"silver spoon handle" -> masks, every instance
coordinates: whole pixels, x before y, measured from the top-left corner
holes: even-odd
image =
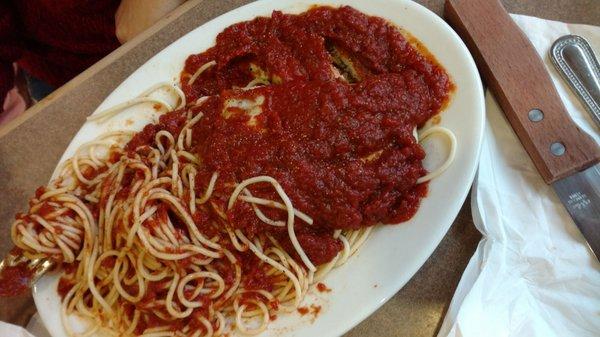
[[[598,60],[588,42],[582,37],[575,35],[566,35],[556,40],[552,46],[550,51],[550,55],[553,62],[558,71],[571,88],[578,96],[592,117],[597,126],[600,128],[600,66]]]

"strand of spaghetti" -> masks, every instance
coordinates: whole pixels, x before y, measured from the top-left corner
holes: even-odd
[[[179,295],[179,290],[181,286],[181,281],[177,291],[178,297],[181,303],[186,307],[190,307],[188,304],[192,303],[193,306],[195,302],[191,302],[186,298],[194,299],[198,297],[202,293],[206,294],[206,293],[210,292],[210,288],[204,289],[206,283],[204,278],[198,278],[195,283],[195,287],[194,285],[184,286],[185,294],[186,294],[184,300],[186,303],[181,302],[181,297],[183,297]],[[199,268],[195,269],[191,268],[193,271],[198,272]],[[203,304],[200,305],[203,306]]]
[[[424,176],[417,179],[417,184],[421,184],[437,177],[441,174],[451,165],[454,160],[456,152],[457,146],[457,141],[455,136],[453,132],[446,128],[439,126],[434,126],[422,131],[419,135],[419,142],[423,141],[430,136],[437,133],[444,135],[450,142],[450,152],[447,157],[443,164],[432,172],[429,173]]]
[[[373,227],[368,227],[364,229],[360,229],[363,231],[361,232],[357,240],[352,246],[350,254],[351,256],[358,251],[359,248],[361,247],[368,237]]]
[[[203,116],[203,112],[199,112],[192,118],[188,120],[184,126],[183,125],[182,131],[187,130],[191,130],[191,127],[197,123]],[[186,144],[188,148],[189,147],[191,146],[191,139],[187,133],[181,132],[179,133],[177,144],[179,149],[183,150],[184,148],[184,138],[188,138],[186,140],[186,143],[189,138],[190,144]]]
[[[230,263],[234,266],[235,274],[236,275],[234,281],[229,289],[223,296],[221,300],[223,302],[227,301],[234,293],[240,285],[242,272],[241,267],[234,255],[228,250],[224,248],[223,253],[224,255]]]
[[[112,308],[108,304],[100,293],[96,287],[94,280],[94,276],[93,269],[88,264],[87,269],[87,286],[94,297],[103,308],[106,312],[106,314],[111,315],[113,312]],[[89,261],[92,265],[95,261],[98,252],[98,248],[97,244],[94,244],[91,255]]]
[[[286,258],[279,248],[275,247],[270,247],[266,250],[265,250],[264,254],[268,256],[269,254],[273,254],[277,256],[283,265],[287,268],[289,268],[289,264]]]
[[[140,319],[141,314],[139,310],[134,310],[134,316],[131,322],[125,325],[128,326],[127,330],[125,331],[125,335],[127,336],[132,335],[136,328]],[[127,317],[127,315],[122,316],[125,317]]]
[[[191,128],[187,128],[185,131],[186,139],[186,147],[189,148],[192,146],[192,141],[193,133]]]
[[[168,103],[162,99],[151,97],[137,97],[116,105],[108,109],[99,112],[87,117],[87,121],[96,121],[101,122],[106,119],[110,118],[124,110],[138,104],[145,103],[152,103],[157,104],[164,108],[168,111],[172,111],[173,107]]]
[[[221,222],[224,222],[228,220],[228,218],[224,211],[222,210],[220,206],[215,203],[215,202],[211,200],[210,203],[212,210],[219,216],[221,220],[224,220]]]
[[[283,264],[290,267],[295,271],[298,276],[299,282],[302,283],[304,282],[304,275],[303,270],[287,252],[272,235],[268,234],[266,235],[269,240],[280,253],[284,256],[285,260],[285,262],[282,261]]]
[[[65,201],[64,206],[71,209],[81,218],[84,230],[84,246],[91,248],[97,236],[97,229],[95,220],[89,209],[76,197],[64,194],[56,198],[58,199],[56,200]]]
[[[214,249],[219,249],[222,247],[217,243],[213,242],[209,240],[201,233],[191,217],[178,200],[172,195],[168,193],[164,192],[157,192],[147,198],[150,200],[159,199],[164,201],[170,204],[177,211],[184,221],[189,231],[193,234],[192,238],[194,238],[204,245]],[[204,255],[208,256],[217,257],[221,256],[218,253],[212,252],[208,251]]]
[[[94,146],[90,146],[88,150],[88,157],[89,157],[91,162],[97,166],[102,166],[103,164],[101,160],[96,157],[96,147]]]
[[[166,158],[166,157],[170,152],[173,147],[175,141],[173,136],[170,132],[163,130],[157,132],[154,139],[155,139],[156,146],[160,152],[162,156]],[[168,148],[165,149],[161,141],[162,136],[168,140]]]
[[[240,299],[245,298],[247,294],[257,294],[263,297],[268,303],[276,299],[273,294],[265,290],[260,289],[258,290],[241,290],[237,295],[233,302],[233,307],[234,311],[238,311],[240,307]],[[247,311],[241,315],[244,317],[251,317],[256,316],[257,313],[261,313],[260,309],[252,311]]]
[[[259,238],[260,237],[255,237],[254,240],[254,244],[260,252],[263,252],[263,249],[262,244]]]
[[[158,332],[170,330],[168,326],[156,326],[158,327],[153,327],[145,329],[144,332],[147,333]]]
[[[30,212],[28,213],[35,213],[39,211],[44,204],[45,203],[39,202],[38,202],[31,207],[30,208]],[[56,210],[49,213],[46,213],[45,217],[49,220],[58,215],[59,215]],[[46,205],[56,208],[56,207],[60,207],[60,205],[52,201],[47,201]]]
[[[58,245],[62,252],[65,262],[69,263],[74,261],[75,260],[75,256],[73,251],[65,244],[61,238],[56,235],[53,235],[56,243]]]
[[[163,278],[167,276],[167,271],[168,270],[164,269],[156,274],[149,273],[144,264],[144,259],[145,253],[143,250],[138,257],[137,269],[142,277],[147,280],[150,281],[159,281],[163,279]]]
[[[274,260],[260,252],[254,244],[249,240],[246,237],[240,230],[236,230],[235,233],[249,248],[259,259],[265,262],[284,273],[288,278],[294,282],[294,286],[296,293],[296,306],[298,305],[302,296],[302,287],[298,279],[290,270]]]
[[[189,308],[197,308],[203,305],[202,301],[198,301],[194,302],[190,301],[185,297],[184,293],[184,289],[187,284],[193,280],[201,278],[211,278],[217,282],[218,288],[208,297],[214,299],[218,297],[222,294],[225,289],[225,282],[218,274],[210,272],[205,272],[201,271],[195,273],[189,274],[182,278],[177,288],[177,293],[179,301],[185,306]]]
[[[103,252],[103,253],[99,255],[93,267],[94,271],[94,273],[97,273],[101,267],[102,262],[106,259],[112,257],[116,258],[120,255],[119,251],[115,250],[108,250]],[[113,268],[114,270],[114,265]]]
[[[206,330],[206,332],[204,335],[204,337],[214,336],[213,333],[214,330],[211,323],[204,317],[203,316],[199,316],[197,319],[199,320]],[[190,336],[192,337],[199,337],[200,335],[200,331],[198,330],[195,335]]]
[[[245,334],[254,335],[260,333],[265,330],[269,321],[269,313],[268,309],[264,303],[254,300],[249,300],[248,303],[253,303],[261,309],[263,313],[261,325],[258,328],[252,329],[246,327],[243,322],[242,315],[246,306],[245,304],[241,305],[239,309],[236,312],[235,320],[236,324],[236,328],[241,332]]]
[[[142,97],[147,96],[161,88],[166,88],[171,90],[175,92],[179,97],[180,101],[180,106],[183,102],[183,106],[185,106],[185,95],[177,85],[167,81],[163,81],[155,84],[149,87],[137,96]]]
[[[211,177],[209,184],[204,194],[200,199],[196,199],[196,203],[199,204],[203,204],[207,202],[210,198],[214,190],[215,185],[218,177],[218,172],[214,172]]]
[[[165,312],[161,311],[163,310],[157,310],[159,311],[154,311],[153,313],[162,320],[167,322],[174,321],[178,318],[172,317],[167,310],[167,312]],[[166,300],[163,300],[158,307],[166,307]],[[174,303],[174,308],[178,309],[179,305],[176,303]]]
[[[87,283],[86,285],[84,280],[83,285],[78,292],[73,300],[74,302],[70,312],[77,310],[78,314],[80,314],[89,318],[94,318],[94,315],[86,305],[84,296],[88,290]],[[89,302],[94,301],[93,297],[87,296]],[[92,303],[93,306],[97,303]]]
[[[354,243],[359,235],[359,230],[351,230],[346,233],[348,237],[348,241],[351,245],[354,244]]]
[[[33,250],[49,254],[49,255],[60,254],[62,250],[55,248],[45,247],[39,243],[37,239],[30,233],[21,227],[20,233],[23,235],[21,242],[27,246],[23,247],[19,247],[25,249],[32,248]]]
[[[115,222],[117,222],[122,215],[122,210],[123,205],[118,201],[114,208],[113,208],[111,213],[106,218],[104,222],[103,228],[100,229],[101,233],[104,232],[104,235],[100,235],[99,238],[101,240],[100,244],[102,248],[107,250],[112,248],[113,240],[113,229]],[[127,220],[122,220],[120,223],[124,225]],[[105,218],[103,214],[102,218]]]
[[[347,239],[344,235],[341,235],[337,238],[343,243],[343,247],[344,247],[342,252],[340,252],[340,257],[338,261],[334,266],[336,267],[341,265],[345,263],[350,256],[351,254],[351,249],[350,244]]]
[[[174,270],[174,275],[169,288],[165,302],[165,306],[169,314],[173,317],[180,318],[184,318],[188,316],[193,312],[193,308],[186,308],[186,310],[182,312],[175,309],[174,306],[173,297],[175,293],[180,277],[178,273]]]
[[[58,245],[53,235],[47,232],[43,232],[43,234],[39,234],[37,238],[39,243],[43,246],[51,248],[55,248]],[[60,246],[58,247],[63,256],[66,254]]]
[[[126,246],[131,247],[134,239],[141,225],[142,221],[141,222],[142,199],[149,190],[157,186],[170,183],[171,179],[170,177],[162,177],[153,180],[139,190],[134,199],[133,206],[133,226],[129,230],[127,237],[127,241]]]
[[[74,155],[71,159],[71,165],[76,176],[79,181],[87,185],[91,185],[95,183],[104,177],[104,175],[100,174],[96,176],[97,177],[91,180],[90,180],[85,177],[81,171],[80,167],[80,163],[79,152],[81,151],[76,151]],[[113,170],[109,169],[106,173],[107,174],[111,174],[109,173]]]
[[[187,103],[185,94],[178,85],[170,84],[169,83],[169,87],[173,89],[172,90],[176,92],[179,97],[179,103],[176,109],[181,109],[185,107]]]
[[[338,253],[332,260],[323,265],[319,266],[318,270],[315,273],[314,279],[316,283],[322,280],[327,276],[330,271],[334,269],[337,264],[336,263],[340,257],[342,253]]]
[[[171,331],[162,331],[162,332],[144,333],[139,337],[171,337],[175,336],[175,333]]]
[[[145,293],[145,284],[142,278],[138,277],[137,279],[138,287],[138,293],[134,296],[130,295],[122,286],[120,281],[119,272],[121,265],[121,260],[124,254],[121,254],[117,259],[115,263],[112,274],[113,274],[113,284],[121,296],[131,303],[136,303],[142,299]]]
[[[172,253],[164,253],[157,250],[149,243],[148,239],[144,230],[139,230],[138,235],[143,245],[148,251],[152,255],[160,259],[167,260],[179,260],[187,258],[195,254],[191,252],[181,253],[176,254]]]
[[[286,210],[286,206],[276,201],[256,197],[252,196],[239,196],[239,199],[251,203],[279,209]],[[308,224],[313,225],[313,219],[309,216],[298,209],[294,209],[294,215]]]
[[[167,223],[163,222],[157,227],[155,227],[155,230],[160,230],[173,245],[179,245],[179,240],[175,237],[174,230],[171,223],[169,218],[167,218]]]
[[[46,221],[47,220],[36,214],[32,214],[31,217],[34,220],[38,223],[49,232],[53,234],[56,234],[56,230],[55,230],[54,226],[51,225]]]
[[[180,176],[182,180],[183,186],[185,188],[189,189],[190,187],[190,182],[189,175],[193,170],[193,172],[197,172],[195,167],[193,164],[189,163],[182,162],[182,167],[180,171]]]
[[[75,241],[70,238],[69,236],[60,234],[62,235],[57,235],[57,239],[64,243],[66,245],[71,249],[76,250],[78,251],[80,247],[80,241],[75,242]],[[74,255],[73,258],[74,260]]]
[[[135,269],[136,265],[136,260],[133,252],[127,250],[125,254],[127,258],[123,260],[123,264],[127,266],[127,269],[123,269],[124,279],[123,283],[126,285],[130,286],[139,281],[138,275]],[[133,273],[128,273],[128,269],[131,267],[133,269]]]
[[[302,267],[292,258],[284,250],[283,252],[287,259],[292,270],[294,270],[298,278],[298,280],[302,288],[302,294],[306,293],[311,282],[312,272],[308,272],[308,276],[305,272],[304,267]],[[299,303],[294,302],[293,308],[295,309]]]
[[[61,303],[60,315],[62,324],[68,336],[74,336],[74,333],[68,320],[68,305],[75,294],[78,290],[80,286],[79,284],[75,284],[67,293]]]
[[[178,152],[177,150],[177,155],[183,157],[192,163],[198,166],[202,165],[201,164],[201,161],[195,156],[189,152],[184,150],[179,150]]]
[[[219,178],[219,172],[214,172],[210,178],[210,181],[208,182],[208,186],[205,191],[203,196],[199,199],[196,199],[196,203],[201,205],[207,202],[210,198],[215,188],[215,184],[217,181],[218,176]]]
[[[74,154],[72,160],[74,165],[79,165],[78,160],[79,153],[83,150],[87,148],[91,151],[97,146],[110,147],[115,143],[110,141],[110,138],[127,136],[131,138],[135,132],[131,131],[110,131],[104,133],[97,137],[93,140],[82,144],[78,147]],[[91,158],[93,162],[96,157]],[[81,181],[86,181],[85,179]]]
[[[255,213],[260,220],[269,225],[279,227],[285,227],[286,223],[282,221],[278,220],[276,221],[269,218],[263,213],[255,203],[250,203]],[[243,191],[246,195],[248,197],[252,197],[252,195],[248,189],[244,189]],[[242,196],[240,196],[240,200]]]
[[[126,165],[121,164],[116,171],[116,176],[111,182],[110,187],[111,187],[109,191],[110,193],[107,199],[102,219],[98,224],[99,228],[105,224],[102,222],[110,221],[110,217],[114,200],[121,184],[125,173]],[[100,200],[102,200],[103,195],[105,191],[103,189],[101,192]],[[106,215],[108,215],[108,219],[106,219]],[[100,238],[103,239],[102,235]]]
[[[300,257],[309,270],[315,271],[316,267],[312,263],[302,248],[296,237],[294,227],[294,217],[295,219],[294,210],[291,201],[279,183],[273,178],[269,176],[259,176],[247,179],[238,184],[236,188],[230,197],[228,205],[228,209],[231,209],[241,191],[249,185],[261,182],[267,182],[273,185],[276,191],[284,202],[288,214],[287,221],[288,234],[293,246]]]
[[[217,64],[216,61],[212,60],[212,61],[206,63],[199,67],[196,72],[192,75],[188,81],[187,85],[192,85],[201,74],[209,68],[216,65]]]
[[[77,269],[76,273],[73,275],[72,279],[77,280],[76,284],[80,286],[78,290],[74,295],[73,299],[69,304],[69,311],[73,311],[76,309],[83,315],[90,317],[93,317],[93,315],[85,306],[82,302],[87,291],[88,290],[86,278],[86,264],[80,264]],[[83,258],[88,258],[91,252],[92,251],[86,249],[82,255]]]
[[[171,163],[172,167],[171,168],[171,192],[175,194],[177,197],[181,198],[182,194],[182,188],[179,188],[179,178],[180,180],[179,173],[179,161],[174,150],[172,148],[170,151]]]
[[[196,213],[196,205],[195,184],[195,178],[197,173],[195,169],[191,170],[190,170],[188,177],[189,185],[189,208],[191,213],[194,214]]]
[[[217,311],[215,314],[216,317],[218,322],[218,329],[214,332],[215,336],[221,336],[223,333],[225,326],[226,323],[225,318],[223,314]]]
[[[203,96],[199,98],[194,102],[194,106],[196,106],[196,107],[201,105],[212,96]]]
[[[179,87],[169,82],[159,82],[144,91],[135,98],[116,105],[110,108],[94,114],[88,117],[87,120],[91,121],[95,120],[99,121],[111,117],[125,109],[138,104],[148,102],[159,104],[171,112],[174,108],[168,103],[161,99],[150,97],[149,95],[161,88],[167,88],[174,92],[178,97],[178,103],[176,109],[179,109],[185,107],[186,103],[185,95]]]
[[[50,198],[60,194],[64,194],[64,193],[69,191],[69,189],[65,187],[65,188],[52,189],[47,191],[40,196],[39,200],[42,201]]]

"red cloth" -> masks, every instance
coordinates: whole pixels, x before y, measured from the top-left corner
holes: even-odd
[[[119,46],[115,33],[115,13],[121,0],[0,0],[0,109],[7,92],[13,87],[13,71],[11,64],[15,62],[33,76],[55,86],[60,86],[96,62]]]

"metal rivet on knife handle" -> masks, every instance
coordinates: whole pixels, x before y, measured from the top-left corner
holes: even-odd
[[[558,156],[563,156],[566,151],[565,145],[560,142],[555,142],[551,144],[550,149],[553,155]]]
[[[541,110],[537,109],[533,109],[529,111],[528,116],[530,121],[534,122],[538,122],[542,120],[543,120],[544,116],[543,112]]]

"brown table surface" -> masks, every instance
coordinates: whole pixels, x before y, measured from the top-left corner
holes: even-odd
[[[116,86],[137,68],[156,53],[185,33],[216,16],[250,1],[244,0],[193,0],[183,5],[144,33],[120,48],[45,99],[34,106],[15,122],[0,128],[0,200],[0,233],[5,233],[0,239],[0,254],[5,254],[11,246],[9,228],[15,213],[24,209],[28,198],[37,186],[45,184],[62,153],[85,119]],[[346,336],[435,336],[463,271],[479,241],[480,235],[473,225],[469,200],[467,200],[446,236],[429,259],[407,285],[370,317],[349,332]],[[510,12],[569,22],[600,25],[600,7],[597,0],[502,0]],[[21,324],[25,324],[35,309],[30,298],[18,299],[0,299],[0,320]],[[440,16],[443,12],[443,0],[417,0]]]

